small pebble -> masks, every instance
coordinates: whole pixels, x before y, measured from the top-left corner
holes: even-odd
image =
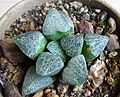
[[[59,5],[59,9],[63,10],[61,9],[65,8],[61,5]]]
[[[56,94],[52,93],[48,93],[47,96],[48,97],[60,97]]]
[[[60,83],[57,88],[58,92],[64,94],[62,93],[66,93],[69,87],[69,85],[68,84],[64,84]]]
[[[82,94],[86,97],[92,96],[91,95],[91,93],[88,89],[85,91],[86,92]]]
[[[20,17],[20,22],[26,22],[27,21],[26,18],[24,18]]]
[[[49,2],[45,2],[45,7],[49,7],[49,5],[50,7]]]
[[[43,90],[38,92],[32,97],[43,97]]]
[[[116,29],[116,23],[115,19],[111,18],[108,20],[109,32],[109,33],[113,33]]]
[[[92,33],[93,34],[94,33],[94,29],[92,24],[89,22],[85,20],[80,20],[79,26],[80,32],[80,33],[84,34],[88,34]]]
[[[95,34],[102,34],[103,30],[103,28],[99,27],[98,26],[95,30]]]
[[[57,4],[60,5],[62,4],[62,0],[58,0]]]
[[[76,20],[76,16],[73,16],[73,22],[76,22],[77,18]]]
[[[54,84],[52,84],[47,87],[49,88],[54,88]]]
[[[84,12],[85,10],[84,6],[83,8],[82,6],[80,9],[80,12]]]
[[[52,89],[52,93],[56,94],[56,90],[54,89]]]
[[[15,67],[10,63],[9,62],[6,68],[10,71],[8,72],[12,72],[11,73],[15,70]]]
[[[5,36],[9,36],[12,37],[12,31],[8,31],[10,30],[6,31],[5,32]]]
[[[4,84],[4,93],[5,97],[22,97],[19,91],[18,90],[18,89],[13,83],[9,81],[5,81]]]
[[[64,5],[65,9],[69,9],[69,6],[66,2]]]
[[[108,15],[107,12],[103,11],[99,13],[98,17],[98,21],[103,22],[106,20]]]
[[[49,3],[50,7],[56,7],[56,6],[54,2],[50,2],[52,3]]]
[[[115,86],[115,80],[110,76],[108,76],[107,79],[107,83],[110,85]]]
[[[60,94],[59,97],[64,97],[64,94]]]
[[[19,32],[18,28],[15,28],[15,32],[18,33]]]
[[[22,70],[19,70],[18,72],[13,75],[12,80],[13,81],[15,85],[17,85],[21,82],[23,81],[23,76],[24,74]]]
[[[23,29],[26,31],[30,31],[31,29],[30,28],[30,24],[28,22]]]
[[[9,62],[8,60],[4,58],[0,58],[0,64],[3,66],[7,66]]]
[[[110,57],[108,58],[110,58],[114,57],[118,55],[118,52],[114,51],[110,52],[108,56]]]
[[[26,57],[21,51],[18,47],[13,41],[11,38],[7,38],[9,39],[3,39],[1,42],[1,46],[3,50],[4,54],[4,57],[10,61],[11,62],[13,63],[11,64],[16,63],[20,63],[25,61],[25,57]],[[13,51],[13,49],[14,49],[14,50]]]
[[[73,89],[73,91],[77,92],[78,91],[82,91],[83,85],[76,85]]]
[[[102,52],[99,57],[100,60],[104,61],[106,57],[104,53],[105,52]]]
[[[70,3],[72,7],[73,6],[76,10],[82,7],[83,6],[81,2],[74,1]]]
[[[96,88],[98,87],[103,83],[104,79],[105,76],[107,72],[107,68],[106,67],[105,62],[98,59],[97,60],[94,64],[94,66],[93,64],[90,68],[89,74],[89,78],[93,81],[92,82]]]
[[[102,11],[99,9],[95,9],[96,14],[97,13],[100,13]]]
[[[34,22],[31,22],[30,25],[30,30],[33,31],[35,30],[35,27]]]
[[[85,11],[83,12],[88,13],[89,10],[87,6],[85,6]]]
[[[109,33],[105,34],[109,37],[109,41],[106,47],[107,51],[113,51],[120,48],[120,45],[118,41],[117,40],[118,37],[117,36],[113,34],[107,34]]]
[[[86,8],[84,12],[87,13],[88,13],[88,7],[87,10]]]
[[[50,90],[52,89],[46,89],[45,92],[46,94],[52,91]]]
[[[92,86],[88,86],[88,90],[93,94],[95,91],[96,90],[93,84],[90,85]]]
[[[98,15],[94,12],[92,13],[90,13],[91,19],[96,19],[94,18]]]
[[[8,79],[12,79],[13,74],[11,72],[8,76]]]
[[[83,15],[82,13],[82,19],[88,20],[89,22],[90,18],[90,15],[88,13],[84,13]]]

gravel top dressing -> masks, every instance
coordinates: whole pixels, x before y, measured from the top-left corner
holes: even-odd
[[[57,2],[47,2],[40,6],[37,6],[31,10],[25,13],[13,22],[9,29],[6,29],[5,34],[5,38],[0,41],[0,97],[115,97],[119,94],[120,88],[120,32],[119,34],[120,29],[117,25],[116,20],[103,10],[94,8],[90,6],[84,5],[80,2],[76,1],[72,1],[70,2],[58,0]]]

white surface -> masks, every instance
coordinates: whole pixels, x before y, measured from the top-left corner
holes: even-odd
[[[117,10],[120,12],[120,0],[103,0],[106,1]]]
[[[7,11],[14,5],[18,2],[22,0],[0,0],[0,17],[3,16],[6,11]]]

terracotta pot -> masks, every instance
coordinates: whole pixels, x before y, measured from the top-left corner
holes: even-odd
[[[3,39],[4,37],[5,30],[9,28],[9,27],[15,20],[17,18],[23,14],[25,12],[33,8],[38,5],[40,5],[47,1],[49,2],[54,1],[58,1],[56,0],[23,0],[21,1],[15,5],[4,14],[0,19],[0,39]],[[119,7],[120,1],[118,0],[113,1],[111,0],[77,0],[75,1],[80,1],[84,4],[85,4],[96,7],[97,8],[99,8],[108,12],[110,16],[115,18],[119,26],[120,26],[119,23],[120,25],[120,14]],[[118,5],[117,6],[115,2],[117,2]],[[73,0],[69,0],[67,1],[71,1]]]

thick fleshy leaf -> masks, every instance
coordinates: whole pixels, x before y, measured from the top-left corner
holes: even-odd
[[[84,84],[85,81],[87,80],[88,74],[86,63],[85,59],[83,55],[78,55],[72,58],[71,59],[68,63],[67,67],[63,70],[62,75],[63,82],[64,81],[67,83],[71,84],[71,85]]]
[[[40,55],[37,60],[36,65],[36,70],[37,74],[41,75],[42,76],[52,76],[57,74],[64,66],[64,64],[61,58],[60,57],[55,55],[48,52],[44,52],[41,54]]]
[[[64,36],[66,36],[74,32],[74,26],[72,21],[69,16],[65,13],[60,11],[58,11],[54,8],[52,8],[49,10],[44,23],[43,26],[43,30],[42,30],[44,35],[49,39],[52,40],[57,40]]]
[[[77,55],[81,54],[81,53],[83,46],[83,34],[76,34],[78,35],[74,35],[63,37],[61,40],[61,45],[63,49],[64,51],[65,49],[66,54],[71,57],[73,57]]]
[[[61,57],[64,62],[66,61],[66,56],[64,52],[61,47],[60,43],[57,41],[51,41],[47,46],[47,48],[51,53],[60,57]]]
[[[43,52],[47,43],[47,41],[44,36],[43,36],[41,32],[27,32],[23,34],[21,34],[19,35],[13,38],[13,39],[18,46],[22,51],[24,53],[29,57],[34,60],[35,60],[38,55]]]
[[[60,16],[61,14],[62,19],[64,19],[64,21],[68,23],[69,27],[75,28],[74,27],[74,26],[73,22],[69,16],[65,13],[63,11],[59,11]]]
[[[84,38],[84,41],[83,52],[82,52],[85,57],[86,61],[88,62],[94,59],[99,56],[99,54],[103,51],[106,46],[108,42],[109,38],[106,36],[95,34],[86,34]]]
[[[25,76],[25,77],[22,88],[22,94],[23,96],[34,93],[41,90],[45,88],[54,82],[55,78],[51,77],[45,77],[38,75],[35,71],[35,67],[33,66],[31,66],[28,70]]]

